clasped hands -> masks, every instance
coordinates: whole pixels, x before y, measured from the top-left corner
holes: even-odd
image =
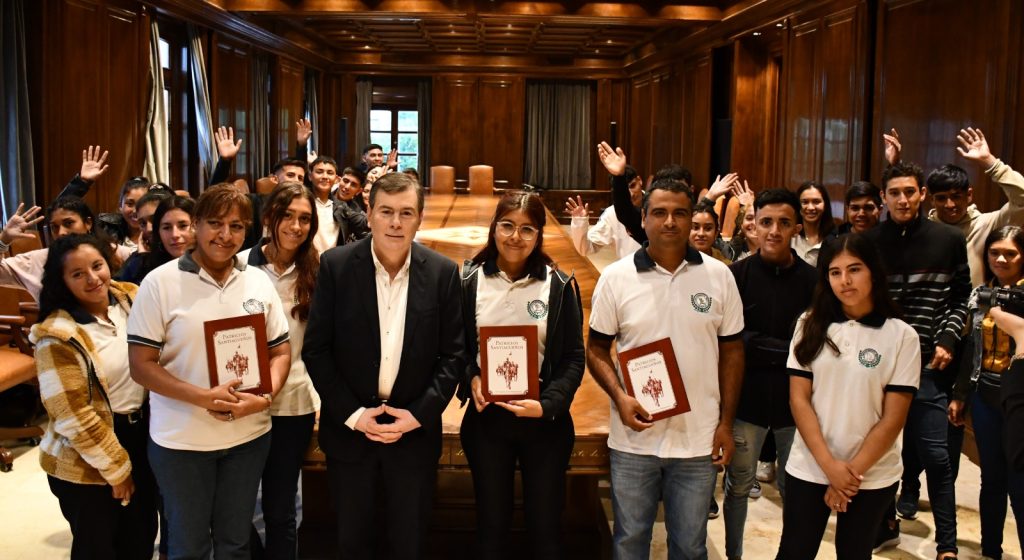
[[[242,382],[238,379],[234,379],[211,389],[204,391],[200,401],[197,405],[207,409],[208,414],[217,419],[226,422],[230,422],[248,415],[264,411],[270,408],[271,402],[263,396],[237,391],[236,387]]]
[[[356,422],[355,429],[364,433],[369,440],[386,444],[395,443],[406,433],[421,427],[420,422],[414,417],[410,411],[382,404],[377,407],[365,409]],[[378,423],[377,418],[385,414],[394,418],[393,422],[384,424]]]
[[[829,486],[823,498],[830,510],[837,512],[845,512],[854,495],[858,493],[863,477],[849,462],[834,460],[823,468],[829,481]]]

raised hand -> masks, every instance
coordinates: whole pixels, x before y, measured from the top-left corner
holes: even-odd
[[[614,176],[620,176],[624,174],[627,163],[627,159],[626,155],[621,148],[617,148],[613,149],[607,142],[602,141],[598,146],[598,156],[601,162],[609,173]]]
[[[732,190],[732,184],[738,180],[738,174],[732,172],[725,175],[725,177],[717,176],[715,181],[706,194],[706,198],[714,202]]]
[[[884,150],[885,158],[889,165],[893,165],[899,161],[902,148],[899,135],[896,129],[892,128],[889,134],[883,133]]]
[[[748,182],[745,180],[741,182],[737,179],[732,182],[731,189],[732,191],[742,206],[746,207],[753,203],[755,197],[755,193],[749,186]]]
[[[225,127],[221,126],[214,134],[218,151],[220,158],[227,160],[233,159],[237,154],[243,141],[240,137],[236,143],[234,139],[234,134],[233,127]]]
[[[996,159],[992,154],[986,139],[981,129],[968,128],[961,130],[957,137],[960,144],[957,148],[958,153],[963,157],[979,164],[987,169],[996,163]]]
[[[101,146],[90,146],[82,152],[82,165],[79,174],[80,178],[86,181],[94,181],[104,174],[109,167],[106,163],[109,152],[104,150],[100,155]]]
[[[306,144],[311,136],[312,134],[312,125],[309,119],[300,119],[296,124],[297,133],[296,134],[297,144]]]
[[[571,197],[568,198],[566,204],[566,213],[570,215],[573,218],[586,218],[589,214],[589,204],[583,202],[580,196],[578,194],[575,200]]]
[[[393,148],[388,154],[385,167],[389,170],[396,170],[398,166],[398,161],[397,163],[398,156],[398,152],[397,148]]]
[[[28,232],[28,229],[43,220],[42,209],[38,206],[33,206],[28,209],[23,211],[25,204],[20,202],[15,212],[8,220],[2,231],[0,231],[0,242],[6,244],[10,244],[13,240],[21,238],[34,238],[34,235]]]

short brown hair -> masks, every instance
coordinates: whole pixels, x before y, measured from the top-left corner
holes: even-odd
[[[253,220],[252,203],[247,195],[239,192],[229,183],[220,183],[210,187],[203,192],[196,203],[195,212],[195,223],[213,218],[221,218],[229,214],[233,209],[237,209],[241,219],[246,228],[251,227]]]
[[[378,192],[382,191],[389,194],[393,194],[406,191],[411,188],[415,190],[417,197],[417,204],[418,212],[422,214],[424,207],[424,195],[423,190],[418,181],[410,175],[403,173],[388,173],[373,183],[370,193],[370,199],[369,204],[371,208],[375,206],[376,197]]]

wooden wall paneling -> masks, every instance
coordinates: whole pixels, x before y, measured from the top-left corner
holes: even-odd
[[[472,153],[470,165],[483,164],[494,167],[494,179],[508,181],[509,188],[519,188],[523,180],[525,127],[525,79],[521,76],[509,77],[482,77],[478,83],[478,99],[486,101],[479,104],[479,130],[478,143]],[[468,174],[468,166],[466,170],[457,171],[457,175]]]
[[[1004,201],[1002,193],[992,187],[983,172],[959,157],[955,151],[957,131],[966,126],[982,127],[995,154],[1003,153],[1011,122],[1005,118],[1013,71],[1009,62],[1010,38],[1019,35],[1021,20],[1010,15],[1019,9],[1015,0],[980,0],[965,3],[955,0],[905,1],[888,0],[879,2],[877,17],[873,134],[880,137],[881,131],[896,127],[902,136],[904,159],[915,162],[927,172],[940,165],[951,162],[964,167],[972,179],[975,201],[982,210],[994,209]],[[879,182],[883,166],[881,138],[871,144],[871,178]],[[955,41],[951,35],[951,22],[955,22]]]
[[[653,160],[651,146],[651,114],[652,88],[650,75],[633,79],[631,86],[629,119],[630,123],[629,138],[629,149],[626,153],[628,161],[633,162],[634,167],[643,174],[648,175],[652,173]]]
[[[472,76],[436,76],[433,83],[432,102],[431,161],[432,165],[449,165],[455,167],[456,179],[468,179],[468,167],[473,164],[480,139],[480,129],[478,119],[478,77]]]
[[[295,122],[304,116],[305,69],[303,65],[289,59],[278,56],[272,75],[271,101],[272,109],[271,136],[271,160],[275,162],[294,155],[296,140]]]
[[[96,212],[116,210],[120,186],[129,177],[141,174],[144,158],[143,138],[148,100],[148,61],[149,18],[140,4],[130,0],[65,0],[26,6],[26,34],[32,63],[28,67],[32,99],[33,140],[38,204],[45,206],[54,199],[67,181],[80,168],[82,148],[98,144],[110,151],[109,170],[93,187],[86,200]]]
[[[818,157],[820,126],[821,83],[818,70],[818,45],[821,22],[818,18],[793,27],[788,38],[785,69],[786,80],[785,93],[785,144],[782,151],[784,175],[782,187],[794,188],[804,181],[819,178]]]
[[[711,50],[707,50],[685,61],[684,66],[681,100],[682,110],[681,156],[680,163],[692,171],[696,183],[705,184],[710,183],[711,131],[711,98],[712,76],[712,59]]]
[[[215,121],[212,125],[215,130],[220,126],[233,127],[236,139],[240,138],[244,140],[234,161],[232,175],[243,177],[247,177],[249,166],[248,162],[249,146],[253,145],[254,137],[249,133],[251,129],[253,51],[249,46],[242,42],[215,32],[212,38],[211,57],[208,74],[211,91],[211,109]]]
[[[596,89],[595,118],[594,137],[593,178],[594,188],[598,190],[607,190],[611,188],[607,172],[596,155],[596,145],[603,141],[611,142],[611,122],[617,122],[617,145],[624,146],[628,139],[627,131],[630,124],[626,116],[629,81],[624,80],[600,79],[595,81]]]
[[[656,170],[670,163],[677,163],[676,156],[677,137],[680,129],[679,122],[679,107],[677,101],[677,97],[673,95],[674,85],[674,77],[669,67],[654,74],[651,79],[651,92],[650,137],[651,169]]]
[[[819,57],[822,75],[822,127],[819,180],[826,186],[832,201],[834,215],[842,215],[843,199],[847,186],[863,177],[863,139],[866,114],[864,53],[869,37],[862,33],[861,21],[867,16],[865,3],[846,8],[825,17],[821,29],[819,48]]]
[[[767,45],[760,41],[742,38],[734,42],[731,164],[731,169],[758,189],[768,185],[769,179],[766,172],[766,164],[770,137],[766,137],[769,120],[774,112],[771,72],[771,58],[767,50]]]

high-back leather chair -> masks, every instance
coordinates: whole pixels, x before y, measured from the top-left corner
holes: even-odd
[[[455,191],[455,169],[451,166],[447,166],[439,165],[430,167],[430,189],[432,194],[453,194]]]
[[[471,195],[492,195],[494,190],[494,176],[493,167],[488,165],[474,165],[469,168],[469,191]]]

